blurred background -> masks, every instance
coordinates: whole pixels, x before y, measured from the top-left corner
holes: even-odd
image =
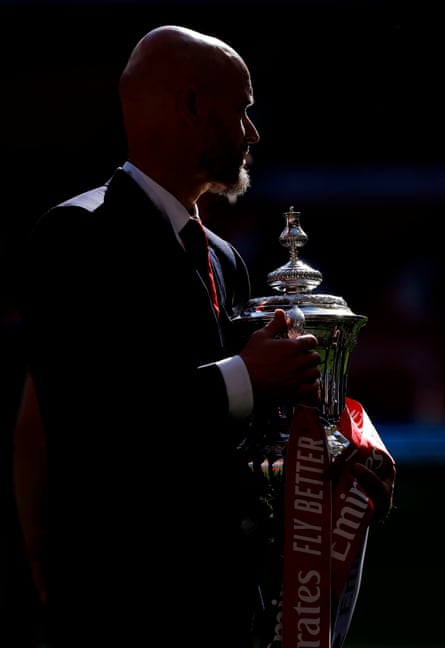
[[[443,288],[444,283],[442,218],[445,212],[445,98],[442,85],[445,56],[444,27],[437,2],[350,1],[330,0],[190,2],[111,2],[0,2],[2,197],[0,220],[0,365],[1,591],[1,648],[35,647],[40,621],[23,554],[11,490],[11,434],[22,387],[25,364],[16,294],[24,236],[36,218],[52,204],[106,180],[126,156],[117,95],[118,77],[135,42],[150,29],[162,23],[178,23],[225,39],[243,55],[251,70],[256,103],[251,113],[262,138],[252,151],[251,189],[233,205],[215,197],[203,201],[202,211],[210,226],[237,245],[250,267],[254,296],[269,295],[266,274],[288,261],[287,253],[277,241],[284,224],[283,214],[291,205],[301,213],[301,224],[309,239],[299,256],[322,273],[324,280],[317,291],[343,296],[354,312],[369,317],[351,357],[348,394],[362,403],[398,464],[395,510],[385,524],[374,528],[370,535],[362,587],[345,648],[444,646],[440,588],[444,575],[442,520],[445,453],[445,364]]]

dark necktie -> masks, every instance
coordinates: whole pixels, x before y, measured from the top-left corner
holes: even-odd
[[[207,235],[201,221],[195,218],[190,218],[186,225],[180,230],[180,235],[186,249],[187,253],[191,255],[195,266],[201,276],[206,282],[212,301],[213,307],[218,318],[219,314],[219,307],[216,289],[212,267],[210,261]]]

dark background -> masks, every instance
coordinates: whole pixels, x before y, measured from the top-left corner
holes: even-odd
[[[349,644],[443,646],[440,597],[433,598],[444,576],[441,522],[445,449],[445,373],[442,222],[445,211],[444,28],[439,2],[332,1],[256,2],[4,2],[0,1],[1,121],[0,303],[1,395],[1,464],[5,511],[2,595],[7,648],[25,643],[34,620],[34,603],[22,557],[10,489],[11,432],[24,372],[20,325],[16,312],[16,293],[24,236],[35,219],[50,205],[104,181],[126,157],[117,94],[118,77],[135,42],[151,28],[163,23],[178,23],[213,34],[229,42],[243,55],[251,70],[256,102],[252,114],[262,139],[252,150],[252,188],[233,206],[217,198],[203,200],[202,212],[213,228],[236,244],[249,264],[255,296],[270,294],[265,275],[288,260],[277,239],[284,224],[283,213],[293,204],[309,239],[299,256],[324,274],[319,291],[343,296],[354,311],[370,318],[360,333],[349,371],[349,394],[362,403],[398,462],[397,509],[386,524],[371,533],[362,589],[348,640]],[[155,284],[152,294],[171,293],[171,287]]]

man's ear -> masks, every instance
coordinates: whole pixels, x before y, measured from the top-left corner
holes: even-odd
[[[181,93],[179,100],[179,106],[182,117],[187,123],[195,122],[199,117],[201,112],[198,92],[195,86],[187,86]]]
[[[193,88],[188,88],[184,94],[184,104],[187,112],[191,115],[196,117],[198,113],[197,96],[196,88],[192,87]]]

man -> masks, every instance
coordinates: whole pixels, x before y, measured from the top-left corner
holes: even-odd
[[[257,403],[286,399],[317,405],[320,355],[313,334],[283,340],[287,319],[282,310],[241,347],[232,323],[251,294],[245,262],[231,245],[207,229],[218,304],[212,305],[211,292],[182,238],[182,230],[191,217],[199,218],[198,201],[207,191],[235,198],[250,186],[246,160],[259,135],[247,113],[254,100],[249,70],[240,55],[221,40],[178,26],[164,26],[150,31],[134,48],[120,79],[120,98],[128,147],[127,160],[105,184],[50,209],[39,221],[31,235],[23,286],[22,311],[32,376],[47,437],[48,501],[44,575],[51,647],[133,645],[250,647],[259,604],[252,547],[244,521],[254,519],[255,491],[248,465],[238,451]],[[390,506],[391,480],[384,482],[364,466],[357,466],[358,475],[381,516]]]

